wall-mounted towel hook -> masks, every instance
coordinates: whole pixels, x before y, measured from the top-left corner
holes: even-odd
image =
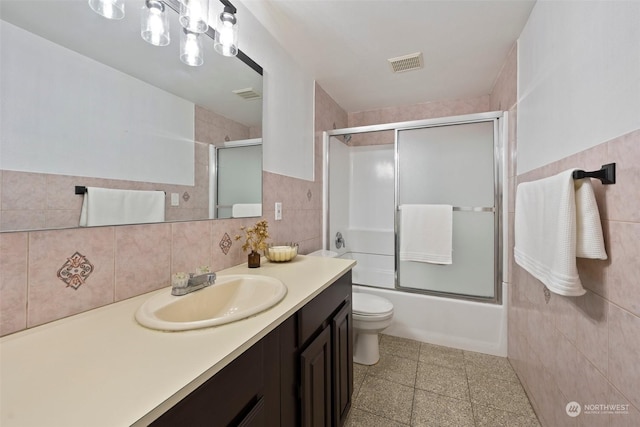
[[[602,166],[600,170],[596,171],[587,172],[582,170],[575,170],[573,173],[573,179],[591,178],[595,178],[600,180],[603,185],[616,184],[615,163],[611,163]]]

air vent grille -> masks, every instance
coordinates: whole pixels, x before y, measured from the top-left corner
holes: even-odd
[[[415,53],[398,57],[389,59],[388,60],[394,73],[404,72],[423,68],[423,58],[421,52]]]
[[[252,88],[247,88],[243,89],[233,90],[232,92],[242,98],[246,100],[252,100],[259,99],[263,96],[261,94]]]

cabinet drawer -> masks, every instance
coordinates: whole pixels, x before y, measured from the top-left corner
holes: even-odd
[[[240,355],[232,362],[157,419],[151,425],[155,427],[164,426],[205,426],[209,427],[237,425],[240,417],[249,412],[254,405],[258,396],[262,394],[263,386],[263,343],[260,341]]]
[[[299,345],[301,346],[317,331],[322,328],[324,324],[331,316],[342,304],[346,300],[351,298],[351,271],[349,271],[302,308],[298,311]]]

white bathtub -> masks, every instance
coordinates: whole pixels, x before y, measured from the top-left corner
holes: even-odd
[[[508,300],[507,286],[503,283],[502,296],[503,304],[501,305],[454,299],[394,290],[394,256],[369,254],[354,252],[346,252],[339,257],[354,259],[358,262],[352,272],[355,292],[363,292],[381,296],[391,301],[394,306],[394,315],[392,325],[383,332],[387,334],[460,349],[485,353],[505,357],[507,353],[507,313],[505,304]]]

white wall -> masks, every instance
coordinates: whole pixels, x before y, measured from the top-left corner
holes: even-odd
[[[640,1],[538,1],[519,40],[518,77],[518,175],[640,128]]]
[[[187,185],[194,185],[194,104],[3,21],[0,21],[2,45],[0,62],[1,70],[1,122],[2,136],[0,168],[9,170]]]
[[[254,14],[264,19],[260,14],[264,5],[260,2],[245,0],[233,2],[238,7],[239,30],[239,48],[264,68],[263,141],[264,145],[263,158],[263,167],[266,171],[307,180],[314,180],[314,79],[303,70],[256,18]]]

